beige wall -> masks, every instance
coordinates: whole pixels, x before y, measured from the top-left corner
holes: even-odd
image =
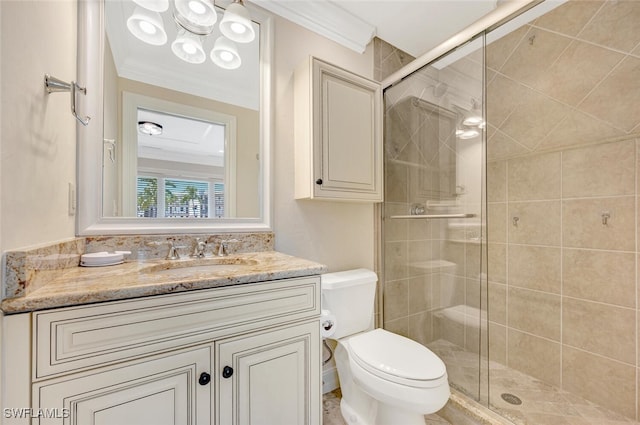
[[[274,169],[274,222],[277,250],[324,263],[333,271],[359,267],[374,268],[374,249],[373,204],[366,204],[294,200],[293,77],[294,70],[301,61],[312,55],[369,78],[373,78],[373,46],[369,45],[365,53],[361,55],[280,18],[275,18],[275,55],[273,101],[275,106],[274,117],[275,126],[273,143]]]
[[[2,1],[0,5],[2,12],[0,40],[2,53],[1,74],[2,127],[0,131],[1,171],[0,248],[4,250],[66,239],[74,236],[74,217],[68,215],[68,182],[75,183],[76,160],[75,141],[75,121],[69,111],[69,93],[46,94],[43,83],[44,74],[48,73],[66,81],[74,80],[76,75],[76,5],[72,1]]]

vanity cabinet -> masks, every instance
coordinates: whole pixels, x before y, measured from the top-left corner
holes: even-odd
[[[31,364],[23,360],[22,367],[31,371],[31,407],[38,416],[30,423],[45,425],[150,425],[270,424],[315,425],[321,423],[321,371],[319,326],[320,306],[320,284],[318,276],[313,276],[224,287],[84,306],[55,309],[31,313],[29,319],[15,322],[29,324],[32,335]],[[9,355],[9,361],[21,355],[17,352]]]
[[[378,202],[382,202],[382,97],[380,84],[311,56],[296,69],[294,81],[295,139],[295,195],[297,199],[309,199]]]

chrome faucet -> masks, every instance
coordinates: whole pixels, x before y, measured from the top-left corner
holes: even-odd
[[[157,246],[166,245],[168,246],[168,250],[167,254],[165,258],[167,260],[175,260],[180,259],[178,249],[186,248],[183,246],[175,246],[171,240],[165,241],[152,241],[146,242],[146,246]]]
[[[234,243],[239,241],[236,239],[231,239],[229,240],[225,240],[221,241],[219,247],[217,255],[220,257],[229,255],[228,251],[228,247],[229,243]]]
[[[192,253],[191,257],[196,258],[201,258],[205,257],[205,249],[207,244],[200,238],[196,238],[195,240],[193,253]]]

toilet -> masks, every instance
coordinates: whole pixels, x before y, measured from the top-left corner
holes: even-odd
[[[321,278],[322,296],[322,307],[335,317],[335,330],[331,338],[338,342],[335,352],[336,365],[342,393],[341,412],[348,425],[424,425],[424,415],[436,412],[445,405],[450,395],[446,368],[441,359],[424,346],[412,340],[382,329],[373,329],[373,314],[377,277],[375,273],[365,268],[340,272],[323,274]]]

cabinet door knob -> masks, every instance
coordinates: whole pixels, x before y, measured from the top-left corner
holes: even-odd
[[[223,378],[230,378],[233,374],[234,371],[232,367],[228,366],[225,366],[223,369],[222,374]]]
[[[320,178],[315,181],[315,182],[317,185],[321,185],[323,184],[323,180]]]
[[[203,372],[200,376],[198,381],[200,385],[206,385],[210,382],[211,378],[210,374]]]

